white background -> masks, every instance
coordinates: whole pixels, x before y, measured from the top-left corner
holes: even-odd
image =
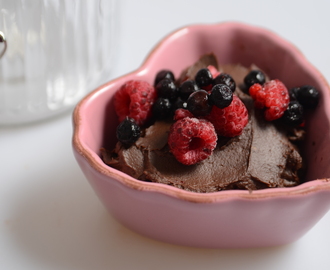
[[[203,269],[268,270],[279,269],[302,270],[316,269],[321,270],[330,269],[330,212],[325,216],[316,226],[297,242],[285,246],[259,249],[221,250],[201,249],[176,246],[155,241],[139,235],[125,228],[109,215],[96,197],[75,161],[71,148],[71,137],[72,133],[71,112],[39,123],[10,127],[0,127],[0,269],[22,269],[26,270],[53,269],[182,269],[196,270]],[[116,60],[113,64],[113,71],[106,80],[125,74],[137,68],[143,61],[147,54],[160,39],[177,28],[190,24],[201,23],[212,23],[231,20],[244,22],[269,28],[295,44],[324,75],[330,81],[330,1],[285,1],[281,0],[271,1],[198,0],[190,1],[176,0],[156,1],[138,0],[123,0],[118,4],[117,39]]]

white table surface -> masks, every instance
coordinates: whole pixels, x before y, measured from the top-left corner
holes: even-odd
[[[152,240],[139,235],[125,228],[107,213],[92,190],[73,157],[71,146],[71,112],[46,121],[27,125],[0,127],[0,269],[48,270],[57,269],[197,269],[273,270],[281,269],[300,270],[315,269],[319,270],[330,269],[330,212],[317,225],[298,241],[287,246],[258,249],[226,250],[199,249],[172,245]],[[330,1],[271,1],[212,1],[208,0],[196,1],[167,0],[163,1],[123,0],[118,5],[118,21],[117,56],[110,79],[127,73],[137,68],[142,62],[150,49],[165,35],[181,26],[194,23],[211,23],[231,20],[245,22],[269,28],[294,43],[323,74],[330,82]]]

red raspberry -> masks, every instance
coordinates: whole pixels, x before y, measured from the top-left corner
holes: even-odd
[[[228,137],[234,137],[240,135],[248,122],[248,112],[243,102],[235,95],[233,95],[233,100],[229,106],[222,109],[217,107],[218,106],[213,106],[211,113],[205,117],[207,119],[213,124],[218,135]]]
[[[188,110],[181,108],[180,108],[175,111],[174,120],[176,121],[182,119],[186,117],[192,117],[190,118],[194,117],[192,113]]]
[[[267,121],[271,121],[279,118],[283,115],[287,108],[290,100],[288,91],[284,84],[279,80],[272,80],[267,82],[262,86],[257,83],[253,85],[249,88],[249,92],[251,96],[255,101],[255,107],[260,108],[266,108],[264,115]]]
[[[195,164],[205,159],[211,155],[213,151],[216,146],[217,140],[217,136],[214,128],[212,124],[208,121],[204,119],[191,118],[187,117],[175,122],[171,127],[168,139],[168,144],[171,151],[177,160],[181,163],[186,165],[190,165]]]
[[[147,82],[138,80],[130,80],[125,83],[115,94],[114,99],[114,104],[115,110],[119,118],[119,122],[123,121],[127,117],[133,118],[137,124],[141,126],[145,124],[147,120],[151,117],[151,109],[154,102],[156,98],[156,92],[153,86]]]

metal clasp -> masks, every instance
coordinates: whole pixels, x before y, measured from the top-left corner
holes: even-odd
[[[7,48],[7,43],[4,33],[0,31],[0,43],[4,43],[4,47],[2,52],[0,54],[0,60],[5,53]]]

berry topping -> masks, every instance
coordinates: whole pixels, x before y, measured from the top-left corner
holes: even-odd
[[[264,73],[259,70],[253,70],[249,72],[244,79],[244,82],[247,87],[248,90],[253,84],[257,83],[263,85],[265,82],[266,78],[264,74]]]
[[[236,88],[236,84],[234,80],[229,74],[225,73],[220,73],[214,80],[214,85],[219,84],[223,84],[228,86],[232,92],[234,92]]]
[[[266,108],[264,115],[267,121],[271,121],[277,119],[281,117],[288,106],[289,102],[289,94],[287,89],[281,81],[277,80],[273,80],[266,82],[263,87],[257,83],[251,86],[249,90],[251,97],[255,100],[255,104],[256,108]]]
[[[217,68],[212,65],[209,65],[207,68],[209,69],[211,73],[213,78],[216,78],[220,73]]]
[[[178,90],[175,84],[171,79],[166,78],[162,80],[158,82],[158,83],[156,86],[156,90],[158,94],[159,97],[167,98],[171,100],[175,100],[178,96]]]
[[[244,104],[240,99],[240,98],[233,94],[233,100],[228,107],[222,109],[217,107],[218,106],[213,106],[211,113],[208,116],[204,117],[213,124],[216,131],[218,135],[228,137],[234,137],[240,135],[248,122],[248,112]]]
[[[179,108],[181,109],[178,109],[175,111],[174,118],[175,121],[182,119],[186,117],[190,117],[190,118],[194,117],[192,113],[189,111],[185,109]]]
[[[181,98],[177,98],[177,100],[172,104],[172,108],[175,112],[176,109],[184,108],[182,109],[187,109],[187,102],[182,100]]]
[[[169,80],[175,81],[175,78],[173,72],[169,70],[162,70],[158,72],[155,78],[154,86],[155,84],[155,86],[162,80],[166,78],[171,79]]]
[[[162,120],[167,118],[171,116],[172,110],[171,102],[167,99],[165,98],[159,97],[155,102],[153,105],[152,110],[153,117],[158,120]]]
[[[198,86],[203,89],[208,87],[213,84],[213,78],[212,74],[208,68],[203,68],[198,71],[195,77],[195,80]]]
[[[215,85],[214,85],[210,94],[210,100],[211,104],[216,106],[220,108],[224,108],[229,106],[231,103],[233,99],[233,95],[232,91],[227,85],[221,84],[217,84]]]
[[[289,93],[290,101],[297,100],[297,94],[300,89],[299,87],[293,87],[295,88],[291,88],[289,91]]]
[[[187,108],[193,115],[197,117],[200,116],[204,116],[209,114],[212,108],[212,106],[209,101],[209,94],[204,90],[200,90],[195,92],[190,95],[187,101]]]
[[[139,126],[141,126],[145,124],[151,116],[151,108],[156,98],[156,92],[153,86],[148,83],[144,81],[135,80],[131,80],[122,85],[120,89],[115,93],[114,100],[114,107],[119,119],[119,122],[123,121],[127,116],[134,119]]]
[[[317,107],[319,100],[319,96],[320,96],[318,91],[315,87],[308,85],[304,85],[299,88],[299,90],[297,90],[296,95],[298,102],[306,109],[314,109]]]
[[[196,91],[200,90],[195,81],[191,80],[186,80],[180,85],[179,89],[179,93],[180,97],[184,100],[187,100],[191,93],[196,92]]]
[[[282,117],[283,121],[287,124],[292,126],[296,126],[300,125],[304,122],[303,115],[303,108],[301,104],[297,101],[294,100],[290,102],[287,109],[284,113]]]
[[[137,124],[134,119],[127,117],[118,125],[116,132],[117,139],[123,144],[128,146],[132,144],[139,139],[141,133],[140,128]]]
[[[216,146],[217,141],[217,137],[216,133],[212,124],[206,120],[202,119],[192,118],[186,117],[175,122],[171,127],[168,139],[168,144],[170,149],[172,153],[179,162],[186,165],[190,165],[195,164],[205,159],[211,155],[213,151]]]

